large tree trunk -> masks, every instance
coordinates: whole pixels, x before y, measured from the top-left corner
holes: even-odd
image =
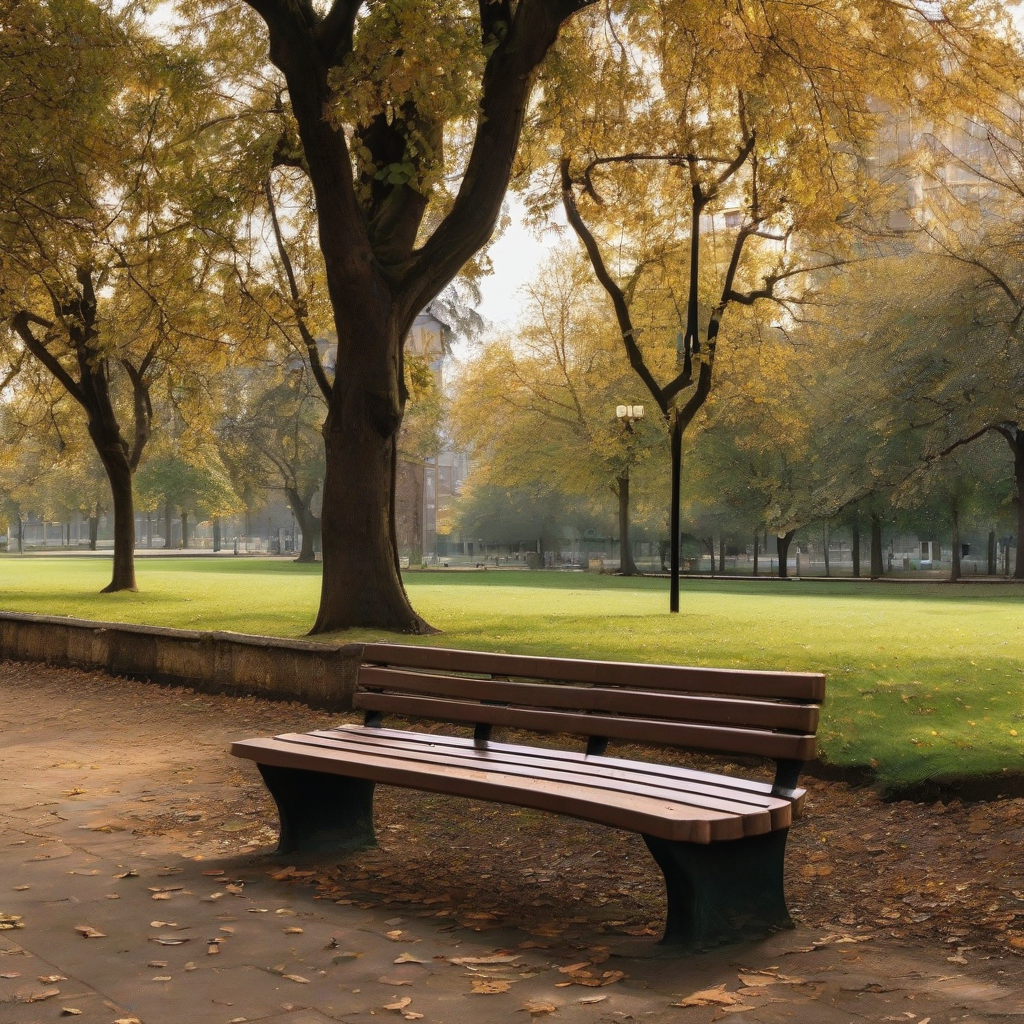
[[[987,554],[987,574],[991,576],[996,574],[997,570],[996,559],[996,535],[995,530],[990,530],[988,537]]]
[[[180,513],[181,535],[179,549],[188,549],[188,514],[183,508]]]
[[[212,548],[214,552],[219,552],[221,549],[221,521],[219,516],[213,516],[213,533]]]
[[[111,492],[114,523],[114,551],[111,583],[101,592],[137,591],[134,561],[135,531],[135,517],[132,484],[132,474],[127,453],[120,442],[103,444],[99,438],[93,437],[107,476]],[[90,526],[90,546],[94,548],[94,535],[91,521]]]
[[[723,534],[719,539],[719,567],[720,571],[724,576],[725,572],[725,550],[726,546]]]
[[[859,527],[855,525],[852,529],[851,558],[852,558],[852,574],[854,578],[859,578],[861,574],[860,569],[860,534]]]
[[[24,553],[24,520],[20,509],[17,514],[17,549],[19,554]]]
[[[870,578],[875,579],[882,577],[884,573],[881,521],[877,513],[873,513],[871,517],[870,571]]]
[[[628,576],[639,575],[639,571],[634,561],[629,534],[629,492],[630,480],[628,472],[616,478],[616,491],[618,499],[619,536],[620,546],[620,574]]]
[[[709,550],[710,560],[710,572],[711,576],[716,576],[716,555],[715,550],[714,537],[712,536],[705,539]]]
[[[825,576],[830,578],[830,548],[829,550],[830,538],[828,524],[826,521],[823,525],[823,551]]]
[[[790,530],[783,535],[777,537],[778,567],[778,574],[779,578],[788,578],[788,553],[791,542],[795,534],[795,530]]]
[[[98,512],[89,518],[89,549],[92,551],[97,551],[98,541],[99,515]]]
[[[400,357],[400,338],[396,328],[391,334],[386,356],[376,338],[366,348],[350,340],[341,348],[331,406],[324,427],[326,462],[321,520],[323,569],[320,606],[312,634],[362,626],[422,634],[433,631],[413,610],[400,575],[395,518],[395,494],[397,442],[402,413],[397,402],[397,368]],[[374,356],[394,365],[395,370],[379,369],[374,373]],[[394,389],[395,403],[389,402],[388,381]]]
[[[961,578],[961,559],[959,525],[959,510],[955,504],[951,510],[952,542],[952,562],[950,576],[950,580],[954,582]]]

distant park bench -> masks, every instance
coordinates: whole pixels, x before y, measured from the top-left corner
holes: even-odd
[[[791,925],[782,887],[787,829],[803,808],[805,793],[796,786],[802,763],[815,757],[817,724],[825,683],[822,675],[645,665],[498,654],[387,644],[365,644],[353,706],[365,712],[365,724],[235,742],[230,752],[256,762],[280,812],[280,852],[333,851],[373,845],[373,785],[381,783],[552,811],[640,833],[666,878],[668,910],[664,940],[696,947]],[[778,770],[773,784],[605,755],[608,739],[774,759]],[[588,738],[586,752],[491,741],[494,726]],[[473,725],[472,738],[383,728],[383,714]]]

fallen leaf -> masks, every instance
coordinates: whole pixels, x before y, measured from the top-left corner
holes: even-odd
[[[25,927],[21,915],[11,915],[0,913],[0,930],[11,930]]]
[[[532,1016],[538,1016],[556,1012],[558,1008],[557,1004],[536,1000],[528,1000],[519,1010],[528,1012]]]
[[[129,869],[121,873],[112,876],[117,879],[122,879],[129,878],[138,877],[138,872],[134,869]]]
[[[158,969],[165,968],[169,965],[167,961],[158,961],[154,960],[147,963],[147,967]]]
[[[291,927],[287,927],[283,930],[284,934],[303,934],[304,930],[302,927],[293,926]]]
[[[476,977],[471,979],[471,994],[497,994],[509,992],[512,982],[507,980]]]
[[[152,894],[151,899],[154,900],[171,900],[171,894],[166,892],[159,892]]]
[[[158,944],[166,946],[174,946],[183,944],[190,941],[189,937],[182,937],[166,938],[159,936],[149,936],[148,939]]]
[[[597,995],[581,997],[578,1001],[580,1004],[589,1005],[598,1003],[607,999],[607,995],[601,994],[602,995]]]
[[[415,1020],[420,1019],[425,1015],[412,1011],[404,1011],[402,1014],[403,1017],[408,1020]]]
[[[32,1003],[45,1000],[56,996],[60,994],[60,990],[54,987],[31,992],[22,998],[21,1002]]]
[[[105,933],[103,933],[92,927],[87,925],[78,925],[73,929],[87,939],[92,938],[106,937]]]
[[[168,982],[172,980],[172,976],[160,975],[162,976],[154,976],[150,981],[157,982]]]
[[[400,1011],[409,1005],[412,1001],[411,997],[404,997],[396,1001],[388,1004],[384,1004],[383,1009],[394,1011]]]
[[[705,1006],[729,1006],[740,1004],[741,1000],[736,994],[726,991],[726,982],[715,987],[695,992],[678,1002],[669,1004],[676,1007]]]
[[[390,977],[386,975],[382,975],[377,979],[380,984],[387,986],[396,987],[409,986],[413,985],[413,981],[408,979],[395,977]]]
[[[61,1015],[64,1016],[80,1015],[84,1012],[79,1009],[71,1007],[61,1007]]]
[[[423,964],[425,961],[414,956],[410,953],[405,952],[400,955],[392,961],[396,964],[410,963]]]
[[[38,979],[41,983],[48,984],[54,984],[58,982],[68,980],[67,977],[59,974],[53,974],[51,975],[39,976]]]
[[[308,984],[309,980],[306,978],[296,974],[284,974],[283,977],[294,982],[302,984]]]
[[[32,887],[29,885],[19,885],[13,887],[13,891],[25,891],[30,889]]]
[[[0,973],[0,979],[13,979],[17,978],[21,976],[20,972],[14,971],[16,972],[4,972]]]
[[[138,1017],[128,1017],[126,1018],[119,1018],[114,1021],[114,1024],[142,1024]]]
[[[751,987],[762,987],[774,984],[779,980],[777,977],[765,974],[738,974],[739,981],[744,985]]]

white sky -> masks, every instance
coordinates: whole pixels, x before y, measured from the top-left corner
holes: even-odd
[[[478,310],[492,328],[512,328],[517,321],[524,302],[522,290],[535,276],[551,249],[557,246],[566,236],[553,230],[547,230],[539,234],[525,226],[523,206],[516,196],[510,194],[507,198],[508,213],[512,223],[488,252],[495,271],[481,282],[482,302]],[[564,218],[557,218],[556,222],[564,223]]]

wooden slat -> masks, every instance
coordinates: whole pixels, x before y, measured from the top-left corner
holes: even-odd
[[[531,678],[560,682],[624,686],[648,690],[666,690],[822,702],[825,691],[825,677],[819,674],[638,664],[502,654],[394,644],[365,644],[362,653],[362,661],[371,664],[442,671]]]
[[[290,734],[274,737],[280,740],[354,752],[369,751],[373,754],[416,763],[467,767],[488,772],[499,771],[505,774],[563,782],[616,792],[682,802],[694,806],[736,814],[744,818],[744,834],[757,834],[789,826],[793,820],[791,804],[783,798],[752,794],[699,783],[607,771],[586,771],[587,767],[565,762],[507,757],[496,759],[488,757],[484,749],[472,753],[431,750],[427,744],[401,741],[366,742],[366,737],[357,732],[319,731],[308,734]]]
[[[581,751],[529,746],[489,740],[486,745],[480,746],[472,738],[440,734],[345,724],[323,732],[326,736],[338,733],[355,734],[367,743],[378,739],[387,744],[407,742],[469,757],[480,757],[489,762],[499,763],[507,759],[521,758],[530,763],[543,763],[548,760],[573,763],[575,771],[620,772],[628,777],[653,778],[670,785],[675,781],[698,783],[760,796],[775,796],[771,783],[708,772],[678,766],[599,755],[587,754]],[[796,789],[792,797],[784,797],[793,804],[793,817],[799,817],[805,804],[806,790]]]
[[[743,838],[743,820],[737,815],[688,806],[681,803],[588,788],[498,772],[486,773],[468,768],[431,765],[423,767],[361,752],[315,750],[277,739],[255,739],[232,743],[231,753],[264,764],[345,775],[403,787],[493,801],[551,811],[672,840],[705,843],[712,841]]]
[[[813,733],[818,726],[819,710],[816,705],[776,703],[759,700],[607,688],[483,679],[415,672],[364,664],[359,673],[359,686],[442,697],[505,702],[533,707],[619,713],[665,719],[795,731]]]
[[[482,723],[537,731],[599,736],[643,742],[658,743],[780,759],[811,760],[815,755],[815,736],[801,735],[709,725],[659,721],[648,719],[579,714],[460,702],[449,700],[361,691],[354,694],[353,707],[408,716],[458,722]]]

